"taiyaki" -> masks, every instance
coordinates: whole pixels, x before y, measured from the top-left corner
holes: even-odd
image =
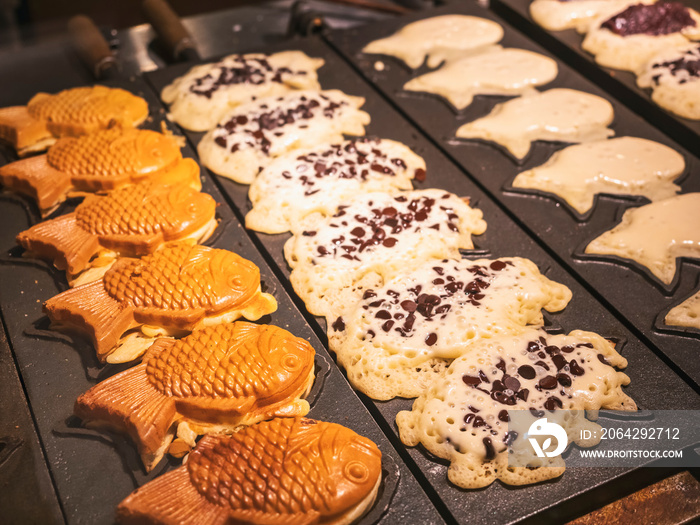
[[[196,66],[164,88],[161,93],[162,100],[169,105],[169,118],[187,129],[198,131],[206,131],[212,128],[231,110],[237,106],[257,98],[284,94],[295,89],[320,89],[316,72],[324,63],[323,59],[309,57],[301,51],[284,51],[270,55],[262,54],[232,54],[214,63]]]
[[[438,69],[412,79],[404,85],[403,89],[408,91],[433,93],[443,97],[456,109],[460,110],[470,105],[476,95],[491,95],[514,96],[533,91],[534,87],[549,83],[557,76],[558,68],[555,60],[538,53],[522,49],[493,46],[481,52],[451,61]]]
[[[113,190],[105,195],[88,195],[74,212],[51,220],[39,223],[17,236],[17,241],[28,253],[53,261],[57,269],[66,270],[70,284],[81,284],[100,278],[117,256],[137,257],[152,253],[163,243],[190,238],[198,242],[206,240],[216,227],[216,203],[210,195],[202,193],[186,184],[162,184],[146,181],[139,184]],[[84,273],[75,281],[77,275],[90,268],[94,271]]]
[[[253,321],[276,310],[277,304],[273,296],[261,292],[259,268],[251,262],[229,251],[197,245],[191,240],[167,243],[154,254],[138,259],[120,257],[101,279],[66,291],[47,301],[43,308],[56,329],[74,330],[90,338],[101,361],[124,362],[136,359],[153,343],[152,335],[180,335],[202,327],[233,321],[242,317]]]
[[[138,126],[146,120],[149,110],[146,100],[122,89],[95,86],[69,89],[55,94],[38,93],[24,106],[13,106],[0,109],[0,139],[10,143],[21,156],[31,152],[43,151],[61,137],[77,136],[114,126],[127,128]]]
[[[607,12],[592,22],[581,45],[584,50],[594,55],[597,63],[602,66],[636,73],[658,53],[687,46],[691,41],[700,38],[700,13],[678,1],[661,1],[654,2],[640,2],[620,9],[614,13]]]
[[[340,425],[303,418],[277,418],[245,428],[230,436],[204,436],[187,458],[186,465],[163,475],[135,491],[120,504],[117,511],[117,522],[121,524],[154,523],[165,525],[181,525],[239,523],[251,524],[330,525],[350,524],[358,520],[374,504],[381,481],[381,452],[373,442]]]
[[[700,259],[700,192],[674,196],[636,208],[629,209],[623,214],[621,222],[592,241],[585,247],[585,253],[590,254],[610,255],[634,261],[648,269],[652,275],[668,286],[672,283],[677,272],[677,258],[683,257],[687,258]]]
[[[215,173],[243,184],[250,184],[261,169],[269,165],[272,159],[292,150],[317,146],[321,144],[343,141],[343,134],[361,136],[365,134],[365,127],[370,121],[370,115],[359,109],[364,103],[364,98],[347,95],[339,90],[315,91],[304,90],[290,92],[282,96],[264,97],[237,107],[220,121],[217,126],[204,136],[197,147],[203,164]]]
[[[277,158],[256,176],[249,190],[249,198],[253,206],[245,218],[247,228],[266,233],[284,233],[310,213],[318,212],[326,214],[334,213],[338,205],[352,196],[372,191],[412,190],[412,179],[423,181],[427,175],[425,161],[404,144],[388,139],[361,138],[344,141],[336,144],[325,144],[312,148],[292,151]]]
[[[554,153],[545,164],[518,174],[511,185],[515,188],[533,189],[558,195],[578,213],[583,215],[592,208],[598,194],[615,195],[642,195],[653,201],[671,197],[679,191],[680,187],[672,182],[686,169],[685,161],[682,155],[670,147],[650,140],[634,137],[620,137],[569,146]]]
[[[148,351],[142,363],[100,383],[79,397],[75,405],[75,414],[86,421],[102,423],[128,434],[137,444],[146,469],[150,471],[160,460],[176,433],[188,446],[194,446],[194,438],[199,434],[229,432],[239,427],[274,417],[305,416],[309,410],[309,403],[302,399],[310,390],[314,380],[314,350],[308,342],[278,327],[241,322],[205,327],[180,340],[166,338],[158,339]]]
[[[421,66],[427,57],[427,67],[436,68],[443,60],[459,57],[489,45],[499,42],[503,37],[503,28],[497,23],[484,18],[462,15],[443,15],[412,22],[390,36],[371,42],[363,48],[362,53],[389,55],[401,59],[410,69],[416,69]]]
[[[162,181],[172,182],[184,177],[189,181],[199,178],[199,167],[193,159],[182,159],[179,141],[175,136],[147,130],[113,128],[99,131],[77,138],[70,137],[58,140],[50,149],[47,154],[17,161],[0,167],[0,182],[6,188],[28,196],[36,201],[44,216],[66,198],[69,192],[89,192],[106,191],[151,178],[157,177]],[[201,182],[195,182],[201,189]]]
[[[561,456],[541,463],[545,468],[509,467],[508,445],[525,436],[528,427],[518,433],[519,417],[510,418],[508,410],[531,411],[550,420],[560,415],[570,442],[585,446],[594,445],[599,439],[586,443],[583,434],[574,430],[577,426],[592,424],[583,417],[583,410],[597,411],[602,408],[614,410],[636,410],[636,403],[621,389],[631,381],[628,376],[614,369],[626,367],[627,361],[617,352],[612,344],[597,334],[578,330],[567,334],[551,335],[542,330],[529,329],[518,335],[501,335],[475,342],[467,353],[453,361],[414,402],[412,410],[398,412],[396,420],[401,439],[408,446],[423,444],[430,453],[450,461],[448,479],[459,487],[472,489],[485,487],[498,479],[509,485],[524,485],[560,476],[565,468]]]
[[[457,138],[480,139],[494,142],[505,148],[518,160],[524,159],[530,151],[533,142],[538,140],[576,143],[607,139],[615,133],[607,127],[612,123],[614,116],[613,106],[604,98],[581,91],[563,88],[556,88],[541,92],[530,93],[495,106],[490,114],[461,126],[456,133]]]
[[[329,343],[353,387],[374,399],[387,400],[396,397],[418,397],[449,361],[469,352],[476,342],[503,334],[518,334],[530,326],[544,325],[542,309],[552,312],[561,311],[573,296],[567,287],[544,276],[532,261],[520,258],[500,258],[471,260],[460,259],[429,260],[417,268],[386,281],[378,288],[367,287],[360,301],[346,306],[342,314],[335,319],[327,318]]]
[[[381,286],[384,281],[411,271],[428,260],[460,256],[460,249],[473,249],[472,235],[484,234],[486,226],[481,210],[470,207],[461,197],[438,189],[394,193],[374,192],[356,196],[344,202],[333,215],[326,217],[319,214],[310,215],[292,228],[293,235],[284,245],[285,258],[292,270],[289,280],[312,314],[334,318],[334,313],[361,298],[363,291],[357,287],[358,282],[373,279],[373,287]]]

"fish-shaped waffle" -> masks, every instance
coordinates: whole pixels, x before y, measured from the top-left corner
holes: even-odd
[[[154,254],[138,259],[120,257],[101,279],[66,291],[48,300],[43,307],[55,328],[77,332],[91,338],[100,361],[126,362],[140,357],[154,341],[153,335],[184,335],[198,328],[233,321],[242,317],[253,321],[276,310],[276,300],[269,294],[261,292],[259,267],[230,251],[200,246],[189,240],[166,244]]]
[[[521,431],[517,416],[511,419],[508,410],[530,411],[534,417],[547,417],[550,421],[559,417],[570,440],[582,446],[596,445],[599,439],[586,443],[584,436],[573,428],[588,422],[573,411],[608,409],[613,410],[636,410],[636,403],[621,389],[630,382],[629,376],[615,370],[627,366],[627,360],[619,354],[611,343],[595,333],[577,330],[567,334],[551,335],[542,330],[531,329],[518,335],[502,335],[476,342],[470,351],[455,360],[432,383],[413,404],[412,410],[398,412],[396,420],[401,439],[408,447],[422,444],[432,455],[449,460],[448,479],[459,487],[473,489],[488,486],[497,479],[508,485],[530,484],[561,476],[564,470],[564,460],[559,456],[543,460],[536,468],[509,465],[509,444],[518,445],[528,436],[527,426]]]
[[[101,277],[117,256],[138,257],[152,253],[164,243],[190,238],[198,242],[206,240],[216,228],[216,203],[210,195],[202,193],[186,184],[160,184],[146,181],[139,184],[113,190],[105,195],[90,195],[76,208],[75,212],[37,224],[17,236],[17,241],[30,254],[53,261],[57,269],[66,270],[70,284],[82,284]]]
[[[346,200],[333,215],[312,214],[292,227],[293,236],[284,244],[284,256],[292,270],[289,278],[294,289],[304,302],[310,313],[334,319],[334,314],[355,303],[362,297],[363,291],[359,283],[376,287],[397,276],[406,274],[430,260],[460,257],[460,249],[469,250],[474,248],[472,236],[483,234],[487,226],[481,210],[470,207],[466,201],[454,194],[436,189],[392,193],[370,192]]]
[[[75,414],[86,421],[104,423],[129,435],[137,444],[146,469],[150,471],[159,462],[176,433],[180,438],[180,448],[185,445],[194,446],[194,437],[200,434],[233,432],[236,428],[274,417],[305,416],[310,409],[308,402],[302,399],[310,390],[314,380],[314,350],[308,342],[278,327],[241,322],[205,327],[180,340],[160,338],[149,350],[142,363],[100,383],[79,397],[75,405]]]
[[[100,86],[74,88],[62,91],[56,94],[38,93],[24,106],[16,106],[0,108],[0,139],[11,144],[21,157],[32,152],[43,151],[61,137],[78,136],[115,126],[127,128],[137,126],[144,122],[148,116],[148,106],[145,100],[123,89]]]
[[[329,345],[336,354],[338,364],[344,368],[353,387],[374,399],[387,400],[396,397],[416,397],[422,394],[435,377],[450,361],[470,352],[476,342],[499,335],[521,333],[527,326],[542,326],[544,322],[542,309],[552,312],[562,311],[573,295],[567,287],[542,275],[535,263],[525,258],[509,258],[471,260],[461,259],[428,260],[422,265],[385,281],[381,287],[367,286],[360,302],[349,303],[337,318],[327,317]]]
[[[47,154],[20,160],[0,167],[0,182],[5,188],[27,196],[35,201],[44,216],[49,213],[72,192],[91,192],[107,191],[149,179],[171,182],[181,179],[196,180],[194,184],[201,188],[199,180],[199,167],[193,159],[182,159],[179,140],[175,136],[148,130],[114,128],[99,131],[78,138],[72,137],[60,139],[49,150]]]
[[[320,89],[316,72],[324,63],[324,59],[312,58],[300,51],[290,50],[269,55],[256,53],[252,54],[232,54],[214,63],[197,65],[165,87],[161,93],[162,100],[169,105],[169,118],[183,127],[195,131],[207,131],[212,128],[232,109],[257,98],[284,94],[295,89]]]
[[[213,172],[242,184],[251,184],[259,172],[277,157],[296,149],[313,147],[323,144],[343,141],[343,134],[361,136],[365,134],[365,127],[370,121],[370,115],[359,109],[364,103],[364,98],[348,95],[338,90],[315,91],[301,90],[278,96],[263,97],[236,107],[202,138],[197,149],[203,164]]]
[[[278,418],[248,427],[230,436],[204,436],[189,456],[186,465],[163,475],[135,491],[120,504],[117,511],[117,522],[123,524],[150,523],[188,525],[207,523],[216,524],[227,523],[305,525],[337,525],[354,523],[374,504],[381,481],[381,452],[373,442],[340,425],[303,418]]]

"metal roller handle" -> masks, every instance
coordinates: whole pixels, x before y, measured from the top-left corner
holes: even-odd
[[[84,15],[77,15],[70,19],[68,23],[68,28],[71,38],[72,43],[78,56],[98,80],[115,74],[118,69],[118,64],[107,41],[92,19]]]
[[[161,41],[173,58],[178,59],[188,59],[196,57],[196,48],[193,39],[182,23],[179,17],[165,0],[144,0],[142,4],[142,9],[146,18],[151,24]]]

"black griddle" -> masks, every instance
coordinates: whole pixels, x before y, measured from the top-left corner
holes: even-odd
[[[497,145],[480,141],[455,139],[454,134],[459,126],[489,113],[496,104],[505,101],[509,97],[476,96],[473,104],[457,113],[442,99],[432,95],[402,91],[402,85],[414,76],[426,72],[425,68],[413,73],[401,63],[389,57],[362,54],[360,50],[369,41],[391,33],[407,21],[440,14],[457,13],[478,16],[493,20],[504,26],[505,36],[501,43],[505,47],[518,47],[551,56],[545,49],[531,41],[501,19],[475,4],[464,3],[408,17],[406,21],[364,27],[362,31],[352,30],[329,34],[330,41],[385,97],[417,126],[423,129],[435,145],[463,168],[467,176],[497,201],[501,209],[524,228],[555,259],[567,269],[631,331],[682,374],[693,382],[696,389],[700,383],[700,338],[697,330],[662,326],[663,313],[697,290],[700,268],[697,260],[680,260],[676,280],[669,286],[665,286],[640,265],[620,259],[585,255],[583,251],[588,242],[617,224],[626,209],[648,203],[646,199],[603,195],[598,197],[592,212],[581,218],[567,204],[550,194],[511,189],[510,184],[518,173],[544,163],[554,152],[566,146],[562,143],[535,142],[529,155],[520,163]],[[539,90],[563,87],[589,92],[609,100],[615,108],[615,119],[611,127],[617,136],[636,136],[660,142],[678,151],[684,156],[687,168],[677,181],[684,193],[700,191],[700,159],[674,141],[623,105],[558,59],[559,77]],[[379,60],[385,64],[384,71],[377,71],[373,66]]]
[[[501,256],[521,256],[533,260],[549,277],[570,287],[575,297],[563,312],[547,315],[550,330],[570,332],[573,328],[595,331],[620,342],[622,354],[629,360],[628,372],[633,382],[626,391],[644,408],[676,407],[680,409],[700,405],[700,397],[630,332],[513,220],[451,160],[426,138],[423,132],[405,119],[366,81],[361,78],[321,38],[307,38],[290,44],[266,47],[266,53],[289,48],[302,50],[310,56],[325,58],[326,64],[318,71],[320,84],[326,89],[336,88],[367,99],[363,107],[373,118],[367,129],[369,135],[401,141],[425,158],[428,167],[425,183],[415,183],[416,188],[442,188],[470,198],[472,205],[483,210],[488,229],[484,235],[473,237],[477,249],[468,257]],[[450,484],[446,478],[446,462],[428,457],[421,447],[407,449],[399,442],[394,421],[397,411],[410,409],[413,400],[397,399],[386,402],[377,402],[360,395],[366,405],[393,440],[404,459],[428,491],[433,491],[446,508],[445,518],[462,523],[513,523],[535,515],[537,520],[559,521],[593,509],[601,504],[593,497],[597,491],[606,498],[620,496],[638,483],[648,483],[662,471],[655,469],[569,469],[560,481],[522,488],[507,487],[499,483],[478,491],[464,491]],[[247,231],[261,251],[320,339],[326,341],[324,321],[309,314],[294,293],[288,280],[289,270],[283,257],[282,248],[290,234],[270,235]],[[248,186],[213,175],[238,217],[242,219],[251,206],[247,197]],[[157,92],[192,66],[183,64],[148,73],[144,75]],[[184,131],[192,145],[196,145],[204,134]]]
[[[492,0],[492,9],[505,20],[521,29],[524,33],[538,42],[567,62],[577,70],[584,74],[634,111],[644,115],[651,122],[688,149],[698,152],[700,148],[700,121],[682,118],[660,107],[651,100],[651,89],[640,89],[636,83],[636,77],[633,73],[599,66],[592,55],[582,49],[583,36],[573,29],[561,31],[548,31],[537,24],[529,15],[529,6],[532,0]],[[696,10],[700,9],[700,0],[681,0],[687,5]]]

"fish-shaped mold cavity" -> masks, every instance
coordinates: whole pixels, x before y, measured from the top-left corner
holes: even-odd
[[[32,97],[26,106],[13,106],[0,109],[0,139],[12,145],[21,156],[32,152],[43,151],[61,137],[78,136],[115,126],[128,128],[137,126],[144,122],[148,116],[148,106],[145,100],[123,89],[101,86],[70,88],[55,94],[39,93]]]
[[[233,321],[242,317],[253,321],[276,310],[276,300],[269,294],[261,292],[259,267],[230,251],[200,246],[189,240],[169,243],[153,254],[139,259],[120,257],[101,279],[66,291],[48,300],[43,307],[55,329],[74,331],[91,339],[100,360],[113,363],[130,361],[140,357],[159,335],[185,335],[195,329]]]
[[[216,227],[216,203],[210,195],[202,193],[186,183],[162,184],[147,181],[142,183],[114,190],[104,195],[88,195],[73,213],[40,223],[19,234],[16,241],[30,254],[52,261],[58,270],[65,270],[71,285],[82,284],[100,278],[118,256],[137,257],[152,253],[165,243],[190,238],[201,243],[210,236]]]
[[[129,435],[136,443],[146,469],[150,471],[160,460],[176,434],[189,446],[194,446],[194,437],[200,434],[229,433],[240,427],[275,417],[306,416],[310,407],[305,398],[314,382],[314,350],[308,342],[278,327],[241,322],[203,328],[180,340],[161,338],[150,348],[142,363],[103,381],[79,397],[75,405],[75,414],[91,424],[104,424]]]
[[[147,130],[112,128],[80,137],[69,137],[58,140],[46,154],[16,161],[0,168],[0,182],[5,188],[27,196],[36,202],[43,216],[47,215],[71,193],[107,191],[143,181],[147,179],[170,183],[184,179],[200,190],[199,167],[193,159],[182,159],[179,140],[173,135]]]
[[[123,524],[150,523],[186,525],[204,523],[224,523],[312,525],[349,524],[359,519],[374,504],[381,481],[381,452],[372,441],[341,425],[302,418],[278,418],[248,427],[230,436],[204,436],[189,456],[186,465],[163,475],[132,493],[117,508],[117,522]]]

